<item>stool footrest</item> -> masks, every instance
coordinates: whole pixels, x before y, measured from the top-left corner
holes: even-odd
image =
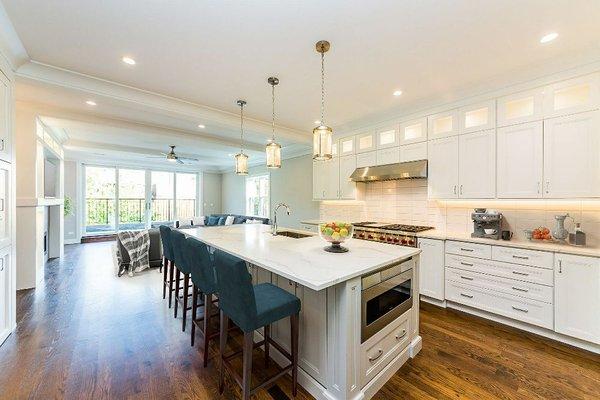
[[[238,350],[238,351],[222,357],[224,361],[229,361],[234,358],[238,356],[243,353],[243,350]],[[253,344],[253,348],[256,348],[261,347],[265,344],[265,340],[263,340]]]

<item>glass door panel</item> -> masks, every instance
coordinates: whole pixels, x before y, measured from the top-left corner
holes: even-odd
[[[196,215],[196,192],[197,186],[196,182],[197,178],[197,174],[189,173],[176,173],[176,203],[177,219],[184,221],[185,225],[185,220],[189,220]]]
[[[105,167],[95,167],[85,166],[85,188],[86,192],[85,223],[85,232],[88,234],[94,234],[115,233],[116,196],[116,169]]]
[[[174,215],[174,173],[170,172],[156,171],[151,171],[151,198],[152,202],[151,213],[151,225],[153,228],[162,224],[169,225],[173,225]]]
[[[145,170],[118,169],[119,181],[119,199],[118,203],[119,207],[119,230],[137,230],[146,228],[146,215],[145,211],[146,207],[145,180]]]

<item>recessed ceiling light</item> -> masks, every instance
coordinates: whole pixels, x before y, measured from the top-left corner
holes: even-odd
[[[554,40],[558,37],[558,33],[554,32],[544,35],[540,40],[540,44],[541,42],[542,44],[550,42]]]
[[[91,106],[95,106],[98,104],[95,101],[91,100],[87,100],[86,103],[87,105]]]
[[[393,92],[394,97],[395,96],[399,96],[402,95],[403,92],[401,90],[397,90]]]
[[[319,120],[315,120],[314,122],[315,124],[319,124],[322,122]]]
[[[135,65],[136,63],[136,62],[133,58],[127,57],[126,56],[122,58],[122,60],[123,62],[129,65]]]
[[[198,124],[198,128],[203,129],[205,128],[205,125],[201,124]]]

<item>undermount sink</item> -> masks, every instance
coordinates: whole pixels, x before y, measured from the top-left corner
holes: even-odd
[[[277,236],[284,236],[297,239],[302,238],[313,236],[311,235],[298,232],[290,231],[277,231]]]

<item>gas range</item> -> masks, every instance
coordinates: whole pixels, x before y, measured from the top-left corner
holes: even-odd
[[[432,227],[411,225],[378,223],[376,222],[367,221],[363,222],[353,223],[354,227],[353,237],[358,239],[375,241],[380,242],[410,247],[417,247],[417,240],[416,233],[435,228]]]

